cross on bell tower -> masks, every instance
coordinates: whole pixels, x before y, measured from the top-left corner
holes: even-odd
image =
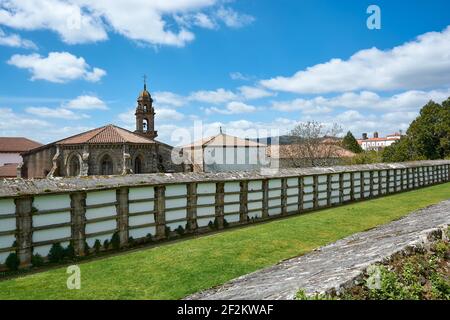
[[[147,76],[145,75],[143,76],[144,82],[144,87],[143,91],[141,91],[137,100],[138,105],[137,106],[135,115],[136,117],[136,128],[135,132],[144,136],[148,138],[153,139],[157,137],[157,131],[154,130],[154,120],[155,114],[153,106],[153,100],[150,94],[147,90]]]

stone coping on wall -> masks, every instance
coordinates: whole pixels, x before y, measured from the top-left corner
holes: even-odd
[[[425,166],[429,166],[450,165],[450,160],[433,160],[431,161],[421,161],[397,163],[382,163],[362,165],[343,166],[282,169],[272,171],[268,168],[263,171],[249,171],[210,173],[163,173],[117,176],[98,176],[54,178],[50,179],[31,179],[13,178],[0,180],[0,198],[4,198],[31,195],[44,194],[53,194],[80,191],[103,190],[124,187],[153,186],[161,185],[208,182],[227,182],[247,180],[255,180],[304,176],[328,174],[370,171],[375,170],[404,169]]]

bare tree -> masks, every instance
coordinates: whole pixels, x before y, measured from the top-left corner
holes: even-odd
[[[339,153],[340,149],[339,146],[340,140],[337,136],[342,133],[342,129],[338,124],[334,123],[330,128],[318,122],[314,121],[307,121],[299,124],[291,130],[290,134],[292,142],[292,144],[283,147],[283,153],[287,156],[294,167],[315,166],[323,166],[332,164],[334,160],[340,157]]]

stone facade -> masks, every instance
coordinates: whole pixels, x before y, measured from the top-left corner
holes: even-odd
[[[88,131],[26,152],[22,154],[23,162],[19,169],[22,178],[36,178],[99,175],[115,175],[165,172],[181,172],[190,171],[190,166],[181,161],[172,161],[172,152],[174,148],[155,140],[157,133],[154,129],[154,119],[155,113],[151,96],[144,84],[144,89],[140,94],[137,100],[136,117],[136,131],[132,132],[113,125],[109,125]]]

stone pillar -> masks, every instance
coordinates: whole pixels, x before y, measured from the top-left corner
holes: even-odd
[[[216,185],[215,206],[215,217],[217,220],[219,229],[223,229],[224,223],[224,183],[222,182],[217,182]]]
[[[354,172],[351,172],[350,175],[350,195],[351,201],[354,201],[355,199],[355,192],[354,187],[355,189],[354,176]]]
[[[318,186],[319,188],[318,183],[319,182],[318,175],[314,175],[313,178],[313,207],[314,209],[318,208]]]
[[[331,174],[327,174],[327,206],[331,206],[331,201],[332,189],[331,191],[332,183],[332,176]]]
[[[377,171],[378,175],[378,196],[381,196],[382,194],[382,184],[383,178],[382,171],[380,170]]]
[[[86,215],[86,192],[77,192],[70,195],[71,199],[71,236],[76,256],[85,256],[85,243],[86,237],[85,237]]]
[[[360,172],[360,199],[364,199],[365,197],[365,177],[364,172]]]
[[[116,206],[117,218],[117,228],[120,239],[120,246],[125,248],[128,244],[129,234],[128,224],[129,226],[129,205],[128,201],[129,189],[127,188],[121,188],[116,190],[116,196],[117,202]]]
[[[298,180],[298,212],[301,212],[304,208],[304,197],[305,193],[304,188],[304,179],[303,177],[299,177]]]
[[[445,166],[447,167],[447,181],[450,181],[450,165]]]
[[[286,215],[287,213],[287,178],[282,178],[281,181],[281,213],[282,215]]]
[[[398,192],[398,187],[397,178],[397,174],[398,170],[396,169],[394,169],[394,192]]]
[[[406,186],[406,190],[409,190],[410,189],[411,179],[410,174],[411,176],[411,168],[406,168],[407,182],[406,180],[407,185]]]
[[[391,190],[390,189],[390,181],[391,179],[390,170],[389,168],[386,172],[386,194],[390,194]]]
[[[344,203],[344,173],[339,173],[339,202],[340,204]]]
[[[262,214],[263,218],[268,218],[269,216],[269,208],[268,210],[269,203],[269,199],[268,201],[269,195],[269,183],[268,179],[266,179],[262,181],[263,202],[262,205]]]
[[[188,227],[191,232],[195,232],[198,228],[197,219],[197,183],[190,183],[186,185],[187,189],[187,221]]]
[[[248,181],[241,181],[240,184],[240,223],[246,223],[248,219]]]
[[[155,209],[156,236],[157,240],[166,238],[166,234],[165,230],[166,226],[165,209],[165,186],[158,186],[154,188],[155,190],[155,201],[154,205]]]
[[[17,251],[20,262],[20,268],[26,268],[31,265],[32,251],[32,212],[33,210],[32,205],[33,201],[33,197],[24,197],[15,199],[16,211],[16,232]]]
[[[373,195],[374,187],[374,172],[372,171],[370,171],[369,186],[369,198],[373,198],[374,194]]]

